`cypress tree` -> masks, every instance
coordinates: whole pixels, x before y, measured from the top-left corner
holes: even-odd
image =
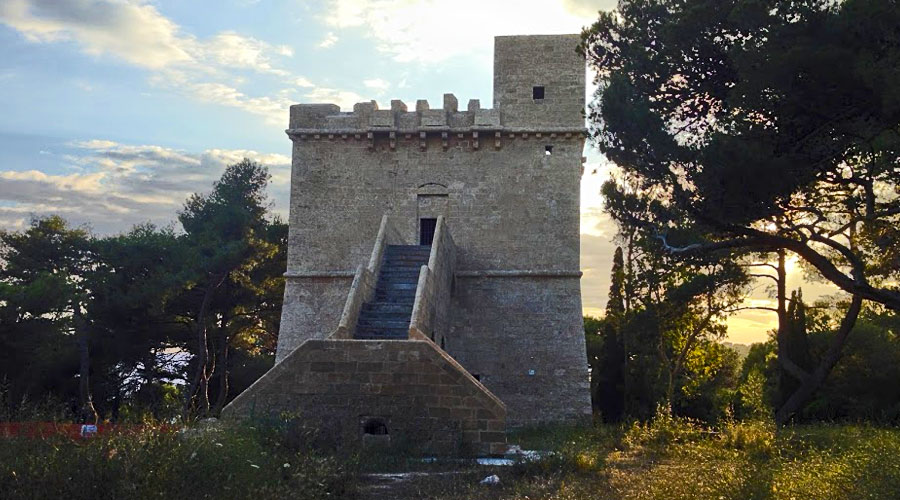
[[[623,253],[621,247],[617,247],[614,256],[611,274],[611,283],[603,326],[601,333],[603,340],[600,356],[600,369],[596,376],[595,385],[595,405],[601,412],[605,421],[620,421],[624,412],[624,382],[626,354],[623,343],[623,328],[625,312],[624,302],[625,280]]]
[[[802,290],[798,289],[792,293],[787,313],[787,323],[784,338],[784,353],[787,359],[800,368],[809,373],[813,368],[806,328],[806,307],[802,298]],[[782,405],[798,389],[802,382],[782,368],[780,376],[780,398]]]

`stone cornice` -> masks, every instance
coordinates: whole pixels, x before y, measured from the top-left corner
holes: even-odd
[[[412,136],[418,136],[423,133],[428,134],[448,133],[457,134],[468,134],[480,132],[498,132],[509,137],[517,136],[524,137],[530,135],[541,138],[545,135],[555,137],[561,136],[567,138],[579,135],[583,137],[587,135],[587,129],[583,127],[515,127],[493,126],[474,126],[470,127],[419,127],[411,129],[405,129],[381,127],[328,129],[324,128],[294,128],[286,129],[285,133],[292,139],[331,139],[340,138],[344,139],[353,138],[357,139],[370,138],[368,134],[396,134]]]
[[[532,278],[536,277],[553,278],[579,278],[584,274],[580,271],[564,270],[472,270],[470,271],[457,271],[456,278],[481,278],[485,277],[490,278]]]
[[[495,269],[491,270],[460,270],[455,273],[456,278],[579,278],[584,274],[579,270],[547,270],[543,269],[535,270],[502,270]],[[284,277],[290,279],[319,279],[323,278],[338,279],[351,279],[355,276],[355,271],[351,270],[342,271],[338,270],[327,271],[323,270],[288,272],[284,273]]]

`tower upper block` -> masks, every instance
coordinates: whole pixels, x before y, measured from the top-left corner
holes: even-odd
[[[584,126],[585,68],[584,57],[575,51],[581,39],[579,35],[533,35],[529,36],[501,36],[495,38],[493,99],[495,108],[500,110],[504,125],[510,127],[580,127]]]

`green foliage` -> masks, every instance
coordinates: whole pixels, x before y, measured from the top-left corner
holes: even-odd
[[[625,409],[625,384],[626,358],[625,342],[623,337],[626,318],[625,295],[625,286],[626,276],[622,248],[618,247],[614,254],[611,276],[611,285],[600,335],[602,336],[602,343],[592,371],[592,401],[606,422],[615,422],[621,420]]]
[[[622,438],[622,442],[625,447],[632,449],[644,447],[649,447],[658,452],[669,446],[680,443],[694,442],[699,440],[704,436],[705,430],[701,423],[695,420],[685,417],[674,416],[668,407],[659,405],[652,419],[644,422],[635,421]]]
[[[173,418],[173,400],[190,376],[201,351],[206,351],[206,383],[216,412],[272,365],[283,293],[288,226],[277,218],[268,218],[265,191],[268,175],[267,168],[245,160],[229,167],[207,196],[193,195],[179,217],[186,233],[142,223],[124,234],[96,237],[83,228],[72,228],[59,216],[36,219],[22,232],[0,231],[0,380],[4,381],[4,413],[9,419],[37,415],[77,417],[76,409],[87,397],[105,420],[130,421]],[[206,349],[200,350],[197,335],[201,324],[208,334]],[[59,407],[49,412],[45,403],[52,400]]]
[[[282,498],[315,499],[344,496],[354,485],[350,469],[331,457],[309,449],[286,449],[282,444],[282,435],[276,430],[251,426],[227,428],[193,436],[183,435],[151,427],[132,433],[99,436],[82,443],[61,439],[9,439],[0,441],[0,497],[11,500],[29,498],[111,499],[126,498],[215,498],[278,499]]]
[[[796,417],[802,421],[857,421],[864,420],[891,423],[900,422],[900,387],[895,383],[900,377],[900,343],[898,335],[900,324],[895,314],[876,308],[866,308],[849,336],[840,361],[806,408]],[[740,401],[735,410],[738,418],[753,418],[757,412],[744,405],[744,392],[762,382],[762,404],[768,408],[778,401],[778,391],[781,376],[777,367],[774,340],[752,345],[741,371]],[[809,355],[813,362],[822,357],[833,340],[838,322],[835,303],[819,302],[808,310],[807,322],[810,330],[808,336]],[[753,399],[757,399],[757,389],[753,389]],[[750,379],[760,377],[760,382]]]
[[[409,456],[390,461],[361,462],[367,458],[332,454],[314,446],[315,437],[281,420],[177,434],[150,427],[138,432],[102,436],[83,442],[54,439],[9,439],[0,441],[0,496],[5,499],[45,497],[86,498],[364,498],[375,494],[395,499],[430,498],[438,500],[539,498],[575,500],[601,498],[624,500],[719,500],[823,498],[839,500],[891,500],[900,486],[900,467],[895,460],[900,450],[900,433],[896,429],[846,425],[795,426],[776,433],[771,421],[740,422],[728,420],[715,427],[673,416],[663,408],[652,421],[625,429],[617,426],[551,426],[527,428],[510,433],[510,440],[529,450],[544,450],[544,459],[523,461],[511,467],[484,467],[458,461],[428,464]],[[362,474],[372,471],[408,472],[417,471],[404,485],[373,488]],[[501,485],[483,486],[477,482],[489,474],[499,474]]]
[[[586,341],[592,377],[591,383],[594,408],[606,422],[620,421],[625,415],[642,419],[650,418],[657,405],[665,403],[677,414],[714,422],[723,416],[733,399],[737,383],[738,359],[736,353],[716,342],[724,335],[728,308],[738,301],[746,281],[744,274],[732,262],[709,260],[702,265],[674,261],[652,247],[649,240],[626,232],[628,226],[620,226],[620,239],[627,240],[629,252],[617,248],[613,263],[610,296],[605,318],[586,320]],[[588,327],[597,332],[588,334]]]
[[[675,404],[681,366],[695,339],[722,336],[721,314],[707,314],[742,294],[740,271],[729,268],[738,260],[772,252],[792,252],[826,281],[855,296],[846,324],[851,327],[862,299],[900,311],[898,241],[900,222],[900,197],[895,196],[900,179],[900,77],[900,3],[866,0],[784,2],[773,0],[621,0],[613,12],[601,13],[596,23],[584,31],[582,49],[597,74],[598,89],[588,115],[594,143],[620,170],[602,189],[607,210],[638,257],[633,272],[637,301],[646,296],[656,305],[668,401]],[[808,401],[840,356],[840,343],[814,367],[808,364],[798,304],[786,342],[801,369],[814,376],[782,376],[776,418],[783,423]],[[717,303],[703,305],[689,299],[713,295]],[[703,335],[694,335],[696,325],[705,323]]]
[[[792,294],[787,312],[786,324],[784,324],[781,351],[786,358],[807,373],[812,372],[814,366],[810,351],[807,330],[806,306],[802,298],[802,293],[799,289]],[[801,385],[801,381],[784,370],[780,370],[780,375],[778,383],[780,400],[779,405],[787,401]]]
[[[193,355],[187,385],[184,417],[218,414],[227,402],[229,393],[227,360],[232,348],[238,346],[257,351],[273,344],[268,338],[275,334],[266,327],[277,326],[277,308],[283,287],[283,280],[275,273],[284,267],[287,228],[278,220],[267,220],[266,189],[270,176],[266,167],[245,159],[241,162],[228,166],[209,194],[194,194],[188,199],[178,217],[186,232],[185,238],[188,252],[196,263],[188,284],[175,302],[178,316],[191,327],[195,341],[187,344]],[[216,391],[217,397],[211,399],[211,391]]]
[[[748,421],[758,421],[763,420],[771,416],[771,406],[767,404],[766,389],[766,378],[762,371],[758,368],[754,367],[748,373],[746,377],[740,385],[737,393],[736,410],[737,416]]]

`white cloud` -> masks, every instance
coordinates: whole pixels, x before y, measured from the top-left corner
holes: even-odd
[[[29,40],[45,42],[74,40],[83,46],[86,52],[97,55],[108,53],[136,65],[149,68],[161,68],[172,64],[192,61],[193,57],[185,47],[185,39],[178,36],[178,27],[151,5],[130,3],[108,0],[4,0],[0,5],[0,21],[24,34]]]
[[[318,87],[308,92],[304,96],[304,102],[313,103],[331,103],[339,105],[344,110],[352,110],[353,105],[360,102],[369,101],[355,92],[323,87]]]
[[[231,85],[242,80],[234,71],[243,70],[276,76],[286,81],[312,83],[291,75],[289,71],[276,66],[276,58],[293,56],[293,49],[283,45],[276,45],[231,31],[224,31],[204,40],[183,32],[179,26],[164,16],[152,4],[119,0],[3,0],[0,4],[0,21],[23,34],[27,39],[37,43],[75,41],[85,53],[98,56],[107,55],[151,71],[151,83],[181,92],[198,99],[240,109],[264,117],[271,123],[282,124],[290,101],[282,96],[250,96]]]
[[[317,44],[317,47],[322,48],[330,48],[338,41],[338,37],[332,32],[328,32],[324,38]]]
[[[251,97],[244,94],[239,90],[226,84],[212,82],[191,83],[188,88],[193,96],[199,100],[216,104],[235,108],[264,117],[270,124],[283,124],[287,119],[288,109],[293,100],[282,96],[270,97]]]
[[[308,79],[304,77],[298,77],[293,81],[294,85],[301,87],[315,87],[314,83]]]
[[[92,85],[86,81],[78,79],[77,79],[72,82],[75,86],[83,91],[88,92],[92,92],[94,89],[93,85]]]
[[[362,29],[365,35],[373,39],[378,49],[399,61],[438,62],[454,56],[477,53],[491,46],[493,35],[578,33],[583,26],[591,24],[597,16],[583,7],[584,1],[573,0],[562,3],[548,2],[544,0],[456,0],[452,5],[436,0],[329,0],[322,17],[327,25],[339,30],[357,28]],[[611,4],[611,0],[605,0],[600,7]]]
[[[363,81],[364,86],[379,91],[385,91],[390,88],[390,83],[384,79],[378,78],[372,79],[367,79]]]
[[[596,19],[600,10],[610,10],[616,7],[617,0],[562,0],[563,8],[574,15],[581,17]]]
[[[108,54],[137,66],[152,69],[178,67],[209,71],[237,68],[287,76],[287,71],[274,67],[272,56],[291,57],[294,51],[288,46],[272,44],[231,31],[223,31],[205,40],[199,40],[191,34],[183,33],[180,27],[162,14],[153,5],[119,0],[5,0],[0,6],[0,23],[6,24],[20,32],[29,40],[36,42],[75,41],[89,54],[98,55]]]
[[[66,155],[65,160],[79,172],[63,175],[52,175],[37,171],[0,171],[0,227],[17,230],[32,215],[60,214],[76,224],[89,223],[102,234],[127,230],[131,225],[149,220],[158,224],[168,224],[174,220],[185,199],[193,192],[207,192],[215,180],[219,178],[225,166],[246,157],[268,166],[272,177],[269,193],[277,213],[284,215],[287,206],[290,172],[290,158],[279,154],[260,153],[252,150],[234,150],[212,149],[199,153],[191,153],[153,145],[130,145],[101,140],[70,143],[78,149],[75,154]]]
[[[283,76],[290,75],[287,71],[273,67],[270,54],[277,54],[283,56],[292,56],[293,52],[289,47],[281,46],[274,46],[251,37],[246,37],[232,31],[226,31],[216,35],[206,42],[195,45],[197,54],[203,55],[203,59],[211,61],[222,67],[239,68],[246,69]]]

